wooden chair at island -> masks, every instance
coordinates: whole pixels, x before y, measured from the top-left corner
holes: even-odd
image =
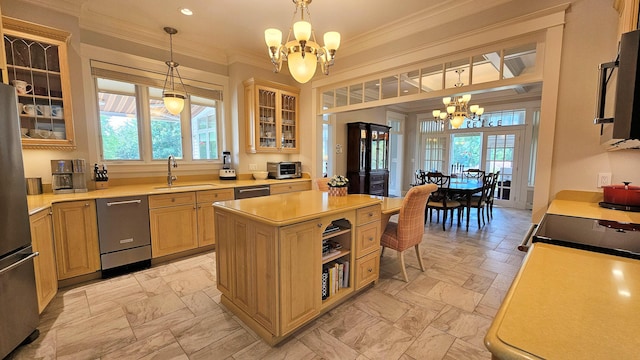
[[[411,187],[403,199],[397,222],[389,222],[384,230],[381,239],[382,250],[381,257],[384,252],[384,249],[388,247],[397,251],[405,282],[409,282],[404,261],[404,251],[411,247],[415,247],[416,255],[421,269],[424,273],[425,269],[420,253],[419,245],[424,234],[424,218],[425,214],[424,210],[428,199],[432,192],[436,191],[438,187],[434,184],[428,184]]]
[[[329,187],[328,183],[330,179],[331,178],[325,177],[321,178],[314,179],[318,190],[320,191],[327,192],[329,191]]]

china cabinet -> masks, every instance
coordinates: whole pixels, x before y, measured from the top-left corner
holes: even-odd
[[[67,41],[70,33],[55,29],[2,16],[4,53],[6,57],[7,83],[15,86],[18,93],[23,148],[72,149],[76,147],[73,128],[69,73],[67,61]]]
[[[251,153],[299,153],[299,128],[298,124],[299,102],[299,89],[290,86],[251,78],[244,82],[245,90],[246,145],[246,152]]]
[[[348,123],[347,156],[347,176],[349,180],[349,192],[384,196],[388,196],[389,161],[388,157],[389,149],[389,131],[390,127],[384,125],[359,122]]]

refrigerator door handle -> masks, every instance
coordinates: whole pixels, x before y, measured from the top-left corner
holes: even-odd
[[[35,252],[17,262],[14,263],[7,267],[3,269],[0,269],[0,275],[1,275],[9,271],[14,268],[18,267],[19,266],[23,263],[37,256],[39,256],[39,252]]]

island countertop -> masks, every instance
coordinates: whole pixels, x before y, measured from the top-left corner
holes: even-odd
[[[279,226],[291,224],[313,219],[320,216],[329,215],[344,211],[361,208],[382,203],[382,198],[376,196],[359,194],[352,194],[345,196],[329,196],[327,192],[315,190],[305,191],[238,200],[232,200],[214,203],[214,208],[227,210],[270,225]]]

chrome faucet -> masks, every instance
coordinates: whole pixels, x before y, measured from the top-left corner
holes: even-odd
[[[167,183],[169,187],[171,187],[173,182],[177,180],[177,176],[173,175],[172,176],[171,167],[177,168],[177,163],[175,158],[173,155],[169,155],[168,160],[168,168]]]

